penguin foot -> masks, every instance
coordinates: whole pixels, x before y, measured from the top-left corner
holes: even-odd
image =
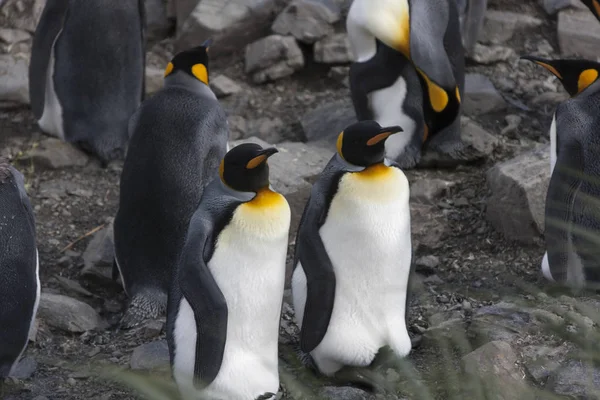
[[[134,295],[120,322],[120,329],[130,329],[140,325],[146,320],[150,319],[154,319],[162,315],[166,312],[167,296],[163,292],[155,291],[151,293],[147,292]]]
[[[269,392],[267,392],[257,397],[255,400],[271,400],[276,398],[276,394]]]
[[[337,383],[344,385],[351,385],[371,393],[384,391],[389,389],[384,376],[370,369],[364,368],[348,367],[344,367],[335,374],[333,378]]]
[[[319,371],[311,355],[301,350],[300,345],[299,343],[295,343],[293,346],[294,350],[296,353],[302,365],[313,372],[318,374],[320,372]]]
[[[418,165],[419,168],[454,168],[460,165],[466,165],[481,162],[485,159],[485,154],[476,149],[472,146],[461,141],[450,145],[443,144],[439,146],[431,147],[426,148],[422,156]]]
[[[395,158],[396,163],[400,166],[400,169],[404,170],[411,169],[415,168],[419,163],[421,159],[421,149],[418,147],[408,146],[399,156]]]

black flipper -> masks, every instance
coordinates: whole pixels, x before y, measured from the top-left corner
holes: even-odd
[[[216,377],[221,367],[227,333],[227,322],[228,312],[226,300],[210,272],[206,262],[206,256],[212,255],[214,224],[208,216],[200,210],[191,219],[187,236],[178,267],[178,283],[185,298],[194,312],[197,332],[197,338],[194,377],[195,375],[195,387],[200,388],[211,383]]]
[[[141,96],[140,98],[142,102],[145,98],[145,88],[146,84],[145,80],[146,80],[145,76],[146,58],[146,40],[147,20],[147,16],[145,8],[145,0],[138,0],[138,7],[140,15],[141,25],[142,54],[142,63],[143,67],[142,74],[142,85]]]
[[[53,45],[55,40],[62,28],[68,14],[69,0],[47,0],[46,4],[42,13],[33,38],[30,63],[29,68],[29,91],[32,110],[37,120],[40,119],[43,113],[45,100],[45,94],[47,75]]]
[[[332,264],[319,234],[319,230],[325,221],[331,200],[337,189],[340,179],[344,172],[335,155],[330,161],[313,187],[310,197],[304,210],[298,231],[294,267],[300,262],[305,273],[307,281],[307,295],[300,337],[300,347],[303,352],[309,353],[321,342],[327,330],[333,310],[335,294],[336,280]]]

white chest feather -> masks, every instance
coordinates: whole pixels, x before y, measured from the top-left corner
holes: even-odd
[[[557,158],[557,143],[556,120],[556,115],[554,114],[551,125],[550,130],[550,153],[551,167],[550,171],[552,175],[556,162]]]
[[[369,104],[374,116],[374,120],[378,122],[381,126],[393,126],[397,125],[402,127],[404,131],[400,134],[391,136],[387,139],[385,144],[387,157],[393,159],[397,159],[411,140],[415,132],[417,125],[415,121],[409,116],[403,112],[403,105],[407,95],[407,86],[404,78],[400,76],[393,85],[376,91],[369,94]]]
[[[62,107],[56,93],[54,85],[54,67],[55,69],[54,45],[62,33],[59,33],[53,44],[50,54],[50,58],[48,64],[43,113],[38,122],[41,129],[46,133],[57,137],[62,140],[65,138],[62,111]]]
[[[322,372],[326,374],[333,374],[344,365],[365,366],[371,363],[379,348],[388,345],[401,357],[409,353],[411,345],[405,323],[405,305],[411,258],[409,191],[408,183],[403,173],[395,168],[381,167],[389,170],[377,172],[380,176],[367,176],[363,173],[348,173],[341,179],[338,191],[332,201],[326,221],[319,232],[334,269],[336,280],[335,302],[329,327],[324,338],[311,354]],[[295,309],[298,322],[301,326],[306,296],[306,278],[300,264],[295,270],[292,283]]]
[[[266,392],[277,393],[279,385],[278,364],[278,346],[279,324],[285,277],[285,267],[290,219],[289,205],[281,195],[272,192],[265,197],[253,200],[238,207],[231,221],[219,235],[213,256],[207,265],[226,300],[228,308],[228,322],[226,343],[221,368],[215,380],[200,394],[193,389],[191,377],[194,366],[196,331],[193,314],[189,305],[183,298],[175,328],[178,349],[184,349],[181,353],[181,359],[174,360],[179,373],[175,374],[180,388],[191,398],[197,398],[201,395],[211,399],[252,400]],[[181,331],[178,325],[181,321]]]

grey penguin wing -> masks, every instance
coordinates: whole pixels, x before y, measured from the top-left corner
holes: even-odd
[[[573,219],[573,206],[578,188],[581,184],[583,169],[583,154],[579,143],[571,137],[577,135],[576,131],[581,128],[579,111],[571,99],[557,107],[557,145],[558,155],[556,165],[551,176],[546,198],[545,209],[545,230],[544,235],[548,252],[548,261],[553,278],[557,281],[564,281],[567,277],[568,243],[570,234],[569,227]],[[567,137],[559,137],[561,132],[565,133]]]
[[[307,294],[300,338],[300,344],[301,350],[307,353],[311,351],[321,342],[327,331],[333,310],[336,285],[336,279],[332,264],[320,235],[319,230],[325,221],[331,200],[336,192],[340,179],[344,172],[334,156],[315,183],[301,219],[297,241],[295,267],[300,261],[307,280]]]
[[[145,97],[145,78],[146,56],[145,46],[146,44],[147,16],[145,8],[145,0],[138,0],[138,8],[140,16],[141,32],[142,54],[142,65],[143,67],[141,95],[140,99],[143,101]]]
[[[197,332],[194,376],[196,385],[202,386],[210,384],[216,377],[221,367],[227,332],[227,324],[228,312],[226,300],[207,266],[206,255],[211,255],[214,248],[214,233],[215,225],[209,211],[201,206],[192,217],[189,225],[187,237],[180,258],[178,275],[179,283],[183,295],[190,305],[194,314]]]
[[[37,119],[41,118],[44,109],[47,74],[53,45],[62,28],[68,12],[69,4],[69,0],[47,0],[35,32],[32,44],[31,56],[29,68],[29,88],[32,111]]]

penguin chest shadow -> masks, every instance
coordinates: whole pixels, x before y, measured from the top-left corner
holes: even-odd
[[[345,174],[340,181],[338,190],[332,201],[326,221],[319,232],[332,264],[336,278],[335,302],[329,328],[318,352],[338,347],[334,342],[338,341],[339,346],[363,350],[356,354],[348,354],[347,362],[368,363],[380,347],[389,343],[394,350],[404,353],[406,331],[404,320],[406,294],[411,257],[409,194],[408,182],[402,171],[396,168],[378,165],[361,172]],[[344,334],[351,331],[352,335]]]

